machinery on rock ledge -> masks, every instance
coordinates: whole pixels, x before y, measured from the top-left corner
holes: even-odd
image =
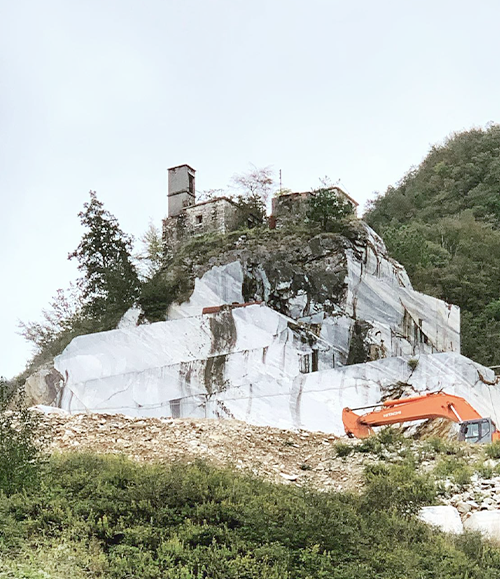
[[[388,425],[425,419],[442,418],[447,418],[460,424],[458,440],[473,443],[489,443],[500,439],[500,434],[491,418],[482,417],[464,398],[440,392],[435,392],[419,396],[385,401],[379,405],[370,406],[352,409],[344,408],[342,414],[342,418],[346,434],[351,437],[365,438],[373,434],[372,427]],[[358,415],[353,411],[377,407],[381,407],[362,415]]]

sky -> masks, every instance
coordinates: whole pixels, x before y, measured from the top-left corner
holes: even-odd
[[[430,147],[454,132],[500,121],[500,78],[498,74],[500,3],[496,0],[413,0],[307,0],[87,0],[78,3],[65,0],[0,0],[0,375],[10,378],[24,370],[31,348],[18,333],[18,321],[36,321],[59,288],[66,288],[78,275],[75,263],[66,257],[77,246],[83,232],[77,216],[92,189],[125,231],[140,239],[151,221],[158,227],[166,213],[167,167],[187,163],[197,170],[196,189],[225,188],[234,174],[248,171],[250,164],[282,171],[283,188],[310,190],[325,176],[341,184],[361,204],[394,183],[424,158]]]

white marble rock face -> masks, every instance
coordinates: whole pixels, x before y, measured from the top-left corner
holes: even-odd
[[[460,352],[460,312],[458,307],[414,290],[404,268],[389,257],[382,239],[366,225],[368,241],[358,247],[354,244],[344,249],[347,267],[346,290],[344,298],[339,302],[334,303],[333,313],[325,311],[323,304],[315,303],[314,296],[291,293],[287,300],[287,308],[292,318],[302,322],[319,324],[321,328],[321,337],[331,345],[336,355],[336,365],[344,365],[347,361],[352,338],[353,326],[356,321],[366,323],[370,328],[365,339],[366,344],[376,357],[425,354],[448,351]],[[189,300],[181,304],[173,304],[167,314],[167,319],[177,319],[201,314],[203,307],[246,301],[243,297],[243,285],[245,276],[252,276],[265,287],[263,298],[266,302],[272,290],[268,277],[262,268],[249,272],[241,261],[234,261],[223,265],[214,267],[195,281],[195,289]]]
[[[414,291],[403,267],[389,258],[382,240],[367,227],[368,242],[345,247],[346,289],[340,302],[326,307],[303,293],[288,291],[293,283],[281,280],[292,317],[288,317],[262,304],[231,309],[227,307],[214,314],[202,314],[203,307],[244,302],[245,276],[255,275],[265,297],[283,288],[273,288],[264,267],[253,265],[250,273],[242,259],[213,267],[195,281],[195,290],[187,302],[170,306],[166,322],[135,326],[136,310],[125,317],[118,329],[75,338],[53,364],[64,380],[56,404],[67,411],[96,411],[122,413],[137,416],[180,416],[236,418],[260,425],[319,430],[342,435],[341,411],[344,406],[354,407],[375,404],[398,384],[407,384],[407,393],[443,390],[464,397],[485,416],[494,416],[493,407],[500,408],[497,390],[481,381],[479,376],[494,381],[492,372],[459,355],[459,309]],[[345,366],[353,341],[354,330],[360,323],[365,327],[364,346],[372,352],[375,362]],[[407,362],[418,357],[417,369],[412,370]],[[324,266],[337,262],[330,256]]]

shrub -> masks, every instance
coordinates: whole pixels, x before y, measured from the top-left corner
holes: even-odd
[[[426,440],[422,447],[424,454],[429,454],[433,457],[438,454],[443,454],[456,456],[457,458],[465,456],[464,447],[455,441],[450,441],[440,437],[435,436]]]
[[[39,418],[35,413],[31,412],[23,405],[22,392],[4,379],[0,378],[0,490],[9,495],[31,486],[37,481],[40,470],[41,462],[39,439]]]
[[[420,475],[416,472],[415,463],[410,459],[401,464],[393,465],[375,464],[366,468],[366,488],[363,499],[364,504],[371,509],[392,511],[407,515],[416,513],[421,506],[433,504],[436,497],[436,489],[434,484],[428,476]]]
[[[471,478],[474,470],[462,460],[460,460],[456,457],[449,456],[441,459],[434,469],[434,474],[443,477],[449,477],[452,482],[453,482],[461,488],[468,486],[471,482]]]
[[[420,360],[413,358],[408,361],[408,365],[413,372],[417,367]]]
[[[340,441],[339,441],[334,444],[334,449],[336,453],[336,456],[341,457],[347,457],[353,451],[353,447],[351,444]]]
[[[488,457],[494,459],[500,459],[500,441],[498,440],[492,443],[485,446],[485,452]]]
[[[369,473],[368,493],[360,496],[330,492],[315,492],[290,486],[268,484],[250,477],[202,464],[140,465],[120,457],[73,454],[52,457],[43,470],[43,483],[34,491],[8,497],[0,493],[0,577],[100,577],[104,579],[126,579],[140,576],[146,579],[237,578],[297,579],[322,578],[349,579],[353,578],[440,577],[451,579],[496,577],[500,562],[500,550],[487,546],[479,539],[455,540],[432,530],[410,515],[419,505],[432,503],[432,486],[415,473],[415,465],[411,463],[396,467],[373,466]]]

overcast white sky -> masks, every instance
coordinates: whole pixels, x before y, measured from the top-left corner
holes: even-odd
[[[91,188],[118,219],[122,228],[138,238],[152,219],[158,226],[166,211],[166,169],[185,162],[197,169],[197,190],[224,187],[234,173],[245,171],[251,163],[283,170],[283,185],[297,191],[311,189],[323,175],[341,181],[360,203],[399,179],[411,166],[419,163],[433,143],[440,142],[451,132],[499,120],[500,77],[498,73],[500,4],[497,0],[377,0],[303,0],[0,0],[0,241],[1,255],[0,312],[0,375],[11,377],[23,370],[30,348],[17,333],[17,320],[36,320],[53,295],[77,276],[74,264],[67,261],[67,254],[77,246],[82,233],[77,216]]]

